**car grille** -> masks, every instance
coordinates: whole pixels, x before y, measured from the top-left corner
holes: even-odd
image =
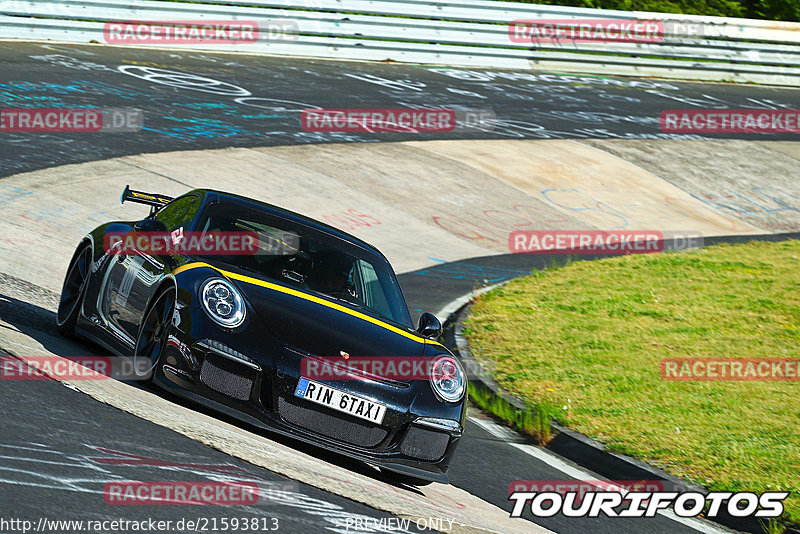
[[[201,369],[200,377],[202,382],[212,389],[233,398],[244,401],[250,398],[254,382],[254,371],[227,359],[209,353],[204,359]]]
[[[367,423],[363,423],[324,413],[311,408],[300,406],[279,396],[278,403],[278,412],[285,421],[291,424],[330,438],[360,447],[369,448],[377,446],[387,437],[388,433],[386,428]]]
[[[407,456],[427,461],[433,461],[438,460],[445,454],[449,440],[449,435],[445,433],[421,428],[412,425],[401,445],[401,452]]]

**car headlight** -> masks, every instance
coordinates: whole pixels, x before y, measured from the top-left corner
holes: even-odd
[[[459,362],[455,357],[448,355],[438,357],[433,363],[430,372],[430,380],[432,388],[437,395],[443,400],[449,402],[456,402],[462,399],[466,390],[466,383],[465,374]]]
[[[237,289],[227,280],[220,278],[211,278],[203,283],[200,292],[202,306],[209,317],[219,325],[230,328],[235,328],[242,324],[245,318],[245,307],[243,298]]]

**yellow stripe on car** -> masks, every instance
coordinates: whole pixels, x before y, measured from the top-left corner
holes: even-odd
[[[141,193],[133,191],[129,191],[130,194],[135,197],[140,198],[151,200],[156,200],[160,202],[168,203],[171,200],[144,193]]]
[[[231,279],[236,280],[266,288],[319,304],[336,310],[358,318],[376,325],[419,343],[443,346],[439,343],[413,334],[370,316],[346,307],[306,293],[274,283],[224,270],[203,262],[193,262],[178,267],[172,273],[176,275],[187,270],[203,267],[208,267]]]

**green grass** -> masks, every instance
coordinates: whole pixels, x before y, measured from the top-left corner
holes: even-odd
[[[538,443],[545,444],[552,439],[552,421],[560,422],[562,418],[557,407],[545,401],[531,404],[522,409],[517,408],[478,383],[473,381],[468,383],[468,393],[471,400],[481,409],[494,415],[514,428],[529,435]]]
[[[660,378],[659,363],[665,357],[798,357],[800,353],[800,241],[713,246],[699,251],[618,257],[545,270],[511,282],[476,299],[468,323],[468,336],[474,356],[496,371],[495,378],[502,387],[533,406],[567,407],[557,419],[621,452],[645,460],[672,473],[715,490],[791,491],[783,518],[800,525],[800,382],[668,382]]]

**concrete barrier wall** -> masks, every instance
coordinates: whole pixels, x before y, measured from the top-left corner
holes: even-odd
[[[650,76],[721,81],[740,81],[800,86],[800,23],[564,7],[483,0],[452,1],[442,0],[312,0],[305,4],[280,0],[210,0],[202,3],[158,0],[5,0],[0,6],[0,38],[50,40],[87,43],[143,44],[110,24],[128,21],[253,21],[258,29],[253,40],[235,42],[217,39],[192,44],[180,39],[161,44],[169,48],[187,48],[330,58],[512,68],[530,68],[564,72]],[[594,37],[586,40],[562,36],[554,39],[518,37],[519,20],[542,23],[558,21],[615,29],[618,25],[646,21],[658,30],[645,38]]]

